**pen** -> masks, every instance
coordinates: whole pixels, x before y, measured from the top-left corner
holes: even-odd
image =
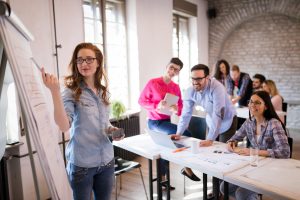
[[[183,147],[181,148],[176,149],[172,152],[175,153],[180,152],[189,148],[191,147]]]
[[[41,70],[41,68],[33,57],[29,58],[32,60],[34,64],[40,72]]]

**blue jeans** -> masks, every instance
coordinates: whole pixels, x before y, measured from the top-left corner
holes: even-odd
[[[69,162],[67,166],[67,171],[68,177],[73,193],[73,200],[90,200],[92,191],[93,191],[95,200],[110,200],[115,178],[114,177],[114,159],[106,165],[92,168],[87,168],[79,167]]]
[[[148,128],[151,130],[162,133],[163,134],[171,135],[172,134],[176,134],[177,130],[177,125],[170,122],[170,119],[158,120],[154,120],[148,119]],[[169,169],[169,162],[166,160],[161,159],[161,172],[163,176],[166,175],[166,174]],[[191,137],[191,131],[190,133],[187,129],[183,134],[185,136]]]

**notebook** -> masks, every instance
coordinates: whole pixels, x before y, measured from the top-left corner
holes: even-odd
[[[164,98],[164,99],[167,103],[167,105],[165,109],[160,109],[160,113],[167,115],[170,115],[168,116],[172,115],[172,112],[168,109],[170,109],[170,106],[175,105],[177,105],[179,97],[175,95],[168,93],[167,92]]]
[[[154,142],[155,143],[159,145],[173,149],[179,148],[186,147],[186,146],[178,142],[173,141],[170,137],[171,136],[161,133],[148,129],[146,129],[146,131],[150,136],[151,138]]]

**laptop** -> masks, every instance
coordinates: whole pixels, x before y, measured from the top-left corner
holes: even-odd
[[[159,145],[173,149],[179,148],[186,147],[186,146],[180,143],[173,141],[170,137],[170,136],[159,132],[148,129],[146,129],[146,131],[150,136],[151,138],[154,142],[155,143]]]

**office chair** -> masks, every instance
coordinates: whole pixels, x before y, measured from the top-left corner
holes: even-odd
[[[115,199],[117,200],[118,194],[117,190],[118,188],[118,184],[117,177],[119,177],[120,183],[120,191],[122,188],[122,181],[121,176],[122,174],[130,171],[137,168],[139,169],[140,174],[144,189],[146,197],[147,200],[148,200],[147,192],[146,189],[142,173],[141,168],[141,164],[137,162],[125,160],[121,158],[117,157],[115,159],[115,179],[116,177],[115,186]]]
[[[284,102],[282,104],[282,111],[287,112],[288,103]],[[288,114],[284,115],[284,124],[286,127],[287,119],[287,115]]]
[[[288,142],[290,147],[290,158],[292,158],[293,142],[293,138],[291,137],[290,136],[288,129],[286,128],[288,138]],[[282,105],[282,111],[287,112],[288,104],[289,103],[283,102]],[[287,115],[288,114],[284,115],[284,124],[286,127],[287,121]]]

